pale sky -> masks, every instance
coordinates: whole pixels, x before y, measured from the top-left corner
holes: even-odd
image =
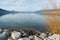
[[[49,7],[45,7],[44,9],[43,5],[44,7],[46,3],[48,5],[51,10],[52,8],[52,6],[50,4],[48,0],[0,0],[0,8],[7,10],[11,10],[22,11],[33,11],[42,10],[47,8]],[[60,0],[55,0],[56,3],[59,9]]]

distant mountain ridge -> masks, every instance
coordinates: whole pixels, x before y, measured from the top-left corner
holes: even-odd
[[[10,14],[21,13],[32,13],[34,12],[28,11],[16,11],[12,10],[12,11],[5,10],[0,8],[0,16],[8,14],[12,13]]]
[[[6,10],[0,8],[0,16],[7,14],[11,13],[10,12]]]
[[[60,11],[60,9],[51,9],[47,10],[41,10],[33,12],[35,13],[43,13],[47,11],[53,12],[55,10]]]
[[[40,14],[44,14],[45,11],[49,11],[48,10],[44,10],[34,11],[13,11],[15,10],[9,11],[5,10],[0,8],[0,16],[8,14],[12,13],[10,14],[21,13],[35,13]],[[51,9],[49,9],[50,12],[51,10],[51,12],[55,10]],[[60,9],[55,9],[59,11],[60,11]]]

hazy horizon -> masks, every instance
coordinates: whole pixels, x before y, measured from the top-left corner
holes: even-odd
[[[20,11],[34,11],[46,9],[46,4],[49,6],[49,9],[53,9],[52,5],[50,4],[49,0],[0,0],[0,8],[7,10],[11,10]],[[54,0],[56,3],[59,9],[60,7],[58,6],[60,6],[59,2],[60,4],[60,0]],[[44,6],[45,8],[43,8]],[[47,7],[47,9],[48,9],[48,8]]]

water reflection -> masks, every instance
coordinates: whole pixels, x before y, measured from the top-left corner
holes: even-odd
[[[30,13],[17,13],[15,14],[8,14],[0,17],[0,27],[10,28],[14,27],[18,28],[21,27],[25,27],[26,28],[27,27],[28,28],[33,26],[37,28],[40,28],[42,31],[44,28],[45,24],[46,25],[44,17],[46,16],[38,14]],[[43,29],[41,29],[42,27]]]

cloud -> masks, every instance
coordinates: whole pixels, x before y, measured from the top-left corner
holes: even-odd
[[[47,4],[46,3],[50,6],[49,2],[47,1],[49,0],[0,0],[0,8],[7,9],[5,10],[10,10],[23,11],[32,11],[39,10],[43,9],[43,5]],[[58,0],[56,3],[59,2]],[[51,6],[51,8],[52,8],[52,7]]]

